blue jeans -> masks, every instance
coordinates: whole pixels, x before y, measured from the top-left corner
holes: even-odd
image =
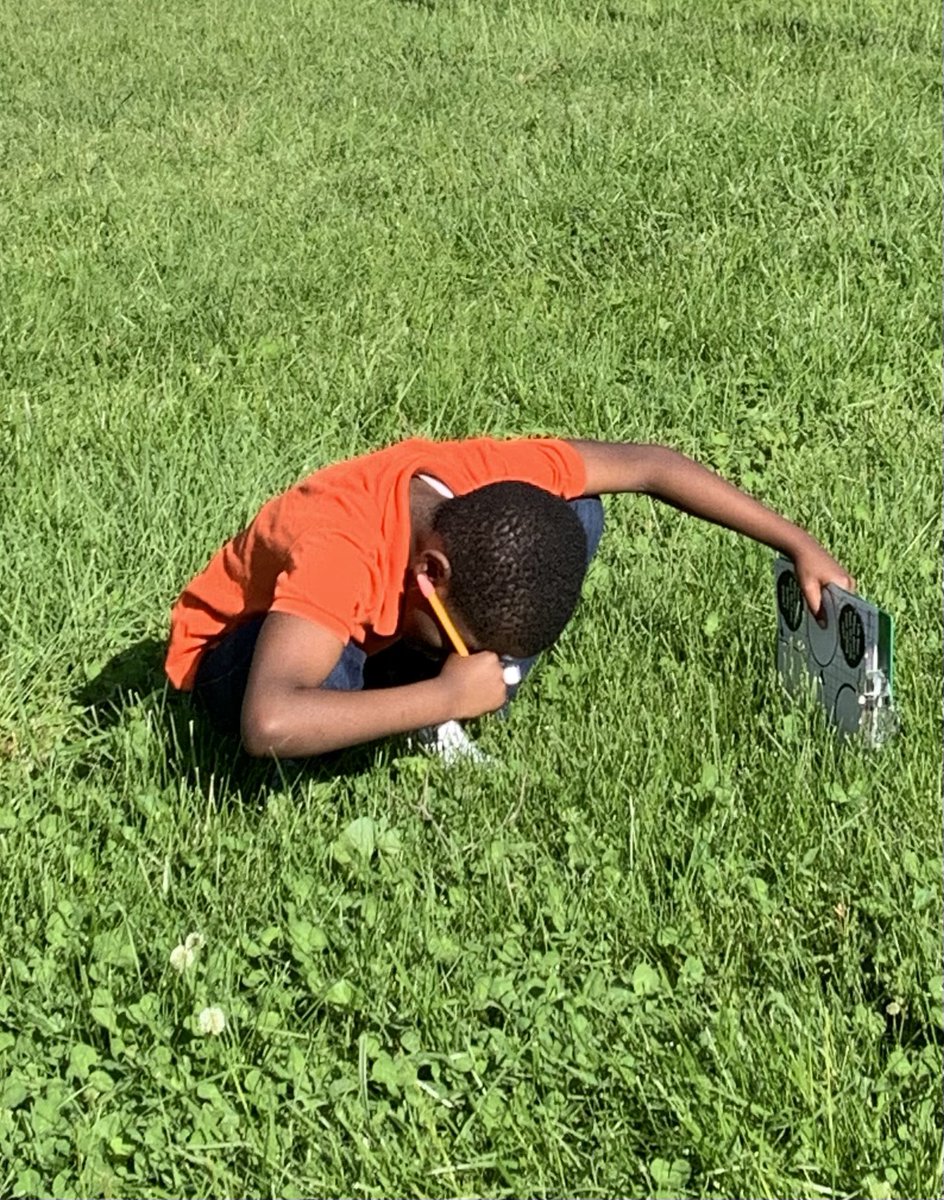
[[[239,626],[202,654],[196,675],[193,697],[219,732],[239,735],[242,704],[256,643],[266,614],[260,614]],[[401,641],[369,659],[356,644],[349,642],[321,687],[332,690],[350,691],[403,685],[435,677],[441,668],[443,660],[426,655]],[[588,565],[596,552],[603,532],[604,518],[602,505],[598,497],[583,497],[569,502],[581,521],[586,536]],[[519,664],[522,681],[537,661],[538,655],[519,660],[507,660]],[[509,699],[513,698],[520,684],[509,688]]]

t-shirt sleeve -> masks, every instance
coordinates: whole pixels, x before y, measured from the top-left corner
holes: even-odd
[[[586,470],[581,456],[575,448],[563,440],[547,438],[532,438],[503,440],[490,438],[475,438],[444,446],[443,480],[457,492],[464,492],[495,482],[514,480],[528,483],[566,499],[571,499],[583,495],[586,484]]]
[[[376,576],[358,543],[347,533],[339,530],[319,530],[318,534],[295,543],[287,554],[284,567],[276,578],[270,611],[293,615],[320,625],[346,643],[353,637],[362,638],[376,586]]]

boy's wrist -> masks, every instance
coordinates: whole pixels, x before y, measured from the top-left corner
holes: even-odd
[[[792,524],[781,544],[776,548],[784,555],[794,560],[798,557],[812,550],[822,550],[821,545],[814,537],[801,527]]]
[[[441,673],[423,685],[430,689],[434,697],[435,715],[427,724],[439,724],[457,718],[455,691],[449,679]]]

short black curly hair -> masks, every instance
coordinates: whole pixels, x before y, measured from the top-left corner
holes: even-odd
[[[443,502],[433,514],[433,530],[441,536],[452,569],[448,600],[482,648],[517,658],[530,657],[552,644],[560,634],[576,606],[587,565],[587,540],[581,521],[565,500],[525,482],[510,481],[491,484]]]

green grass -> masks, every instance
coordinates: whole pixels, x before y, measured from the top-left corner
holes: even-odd
[[[939,15],[915,0],[665,1],[246,3],[0,3],[0,348],[0,538],[5,558],[0,607],[0,1195],[103,1196],[526,1196],[923,1197],[941,1194],[940,485]],[[896,617],[902,738],[877,754],[838,742],[818,714],[782,700],[773,666],[770,554],[638,497],[608,502],[608,531],[575,622],[503,722],[482,721],[477,736],[502,763],[496,772],[447,771],[390,742],[282,780],[209,738],[160,682],[160,639],[179,588],[270,494],[320,464],[412,434],[455,436],[533,432],[668,443],[696,456],[812,530]],[[177,978],[168,955],[194,929],[207,938],[196,964]],[[213,1003],[229,1018],[220,1039],[200,1036],[195,1014]]]

